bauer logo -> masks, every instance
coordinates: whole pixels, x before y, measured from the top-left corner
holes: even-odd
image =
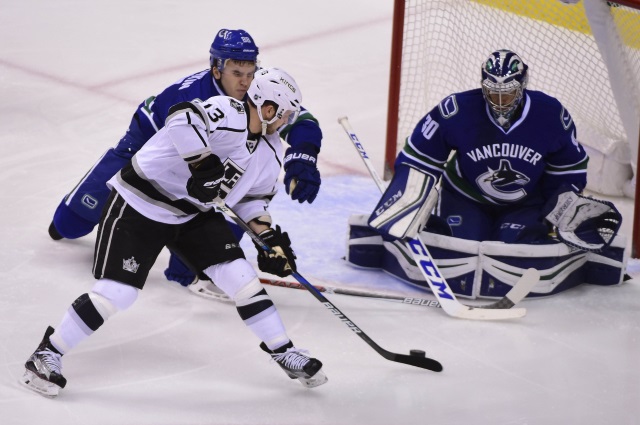
[[[438,301],[418,298],[406,297],[402,302],[405,304],[419,305],[423,306],[434,307],[440,307],[440,303]]]
[[[335,315],[344,323],[354,332],[357,333],[361,333],[362,331],[352,322],[347,318],[337,309],[330,303],[328,302],[323,302],[323,305],[330,311]]]
[[[308,154],[302,153],[289,153],[284,159],[284,163],[287,163],[293,160],[300,160],[309,162],[315,164],[317,159],[313,156]]]

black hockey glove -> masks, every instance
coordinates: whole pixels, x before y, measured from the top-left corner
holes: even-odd
[[[211,154],[199,162],[194,165],[189,163],[189,169],[192,175],[187,182],[187,191],[189,195],[204,203],[212,202],[218,196],[220,186],[224,178],[225,169],[218,156]]]
[[[281,227],[276,225],[276,229],[268,229],[259,234],[265,243],[272,248],[272,252],[267,252],[260,246],[255,244],[258,251],[257,259],[259,268],[262,272],[273,274],[282,277],[286,277],[296,270],[296,266],[295,261],[296,257],[291,247],[291,242],[286,232],[281,232]]]
[[[305,202],[312,203],[315,199],[318,193],[321,182],[320,174],[317,167],[317,147],[308,143],[306,143],[301,146],[296,148],[291,147],[287,149],[284,160],[284,166],[285,174],[284,181],[286,193],[290,195],[293,200],[298,200],[299,204]]]

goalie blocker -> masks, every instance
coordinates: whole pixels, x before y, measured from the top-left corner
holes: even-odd
[[[436,178],[432,175],[416,168],[411,165],[402,163],[395,169],[396,177],[390,183],[369,219],[369,225],[390,238],[397,239],[403,239],[407,237],[415,237],[420,229],[424,226],[438,198],[438,193],[435,187]]]
[[[467,298],[499,298],[505,295],[528,268],[538,269],[541,277],[527,297],[538,297],[552,295],[584,283],[609,286],[619,284],[623,281],[628,255],[625,236],[618,235],[610,240],[608,246],[599,252],[582,250],[560,242],[551,241],[547,244],[508,244],[496,241],[474,241],[421,231],[420,236],[455,294]],[[430,289],[402,241],[383,241],[381,235],[367,225],[367,215],[352,215],[349,220],[349,235],[346,260],[357,267],[381,270],[406,282],[426,289]]]

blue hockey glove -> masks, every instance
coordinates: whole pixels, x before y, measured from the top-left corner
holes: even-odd
[[[299,204],[305,202],[312,203],[315,199],[318,193],[321,183],[321,179],[319,171],[317,167],[317,157],[318,151],[316,147],[310,144],[304,144],[295,148],[291,147],[287,149],[284,160],[284,166],[285,174],[284,181],[286,193],[290,195],[293,200],[298,200]]]

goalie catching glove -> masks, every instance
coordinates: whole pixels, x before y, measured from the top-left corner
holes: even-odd
[[[614,205],[610,202],[583,196],[569,190],[560,193],[548,201],[543,213],[548,221],[556,227],[559,239],[566,244],[583,250],[597,252],[610,245],[621,225],[622,217]]]
[[[268,253],[259,245],[254,243],[258,251],[257,262],[258,260],[258,266],[261,271],[283,277],[289,276],[292,272],[296,270],[296,266],[295,261],[296,257],[291,247],[291,242],[287,233],[281,231],[280,226],[276,225],[275,229],[270,228],[260,233],[260,238],[272,249]]]
[[[218,197],[220,186],[224,178],[225,168],[216,154],[211,154],[203,159],[195,163],[188,164],[192,177],[189,178],[187,184],[187,191],[189,195],[199,200],[200,202],[207,203],[211,202]]]

